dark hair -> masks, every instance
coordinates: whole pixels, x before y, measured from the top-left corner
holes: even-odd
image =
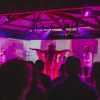
[[[86,51],[86,49],[89,53],[90,49],[90,46],[89,48],[88,46],[84,48],[84,51]]]
[[[60,73],[64,75],[65,73],[65,67],[66,65],[65,64],[61,64],[59,71]]]
[[[18,96],[21,95],[21,94],[25,88],[26,88],[29,83],[30,72],[31,70],[27,65],[26,61],[25,61],[21,59],[15,58],[17,59],[14,59],[10,60],[5,63],[1,65],[0,74],[0,96],[3,94],[5,96],[9,95],[8,96],[14,95]]]
[[[31,65],[33,69],[32,72],[32,87],[35,87],[38,82],[38,74],[37,69],[34,63],[35,62],[29,61],[27,61],[27,64],[29,64],[29,67]]]
[[[42,72],[44,68],[44,62],[43,61],[39,59],[39,61],[38,59],[35,63],[35,67],[36,67],[38,71]]]
[[[77,58],[73,56],[69,56],[71,57],[68,57],[65,63],[66,67],[66,70],[69,75],[76,75],[81,74],[81,67],[80,60]]]

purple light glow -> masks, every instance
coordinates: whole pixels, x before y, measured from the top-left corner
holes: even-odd
[[[50,34],[50,30],[46,31],[42,31],[41,34],[42,34],[41,37],[42,40],[46,39],[49,34]]]
[[[2,24],[8,21],[8,18],[6,16],[2,16],[0,20],[0,24]]]
[[[86,18],[89,14],[88,10],[86,13],[85,11],[85,13]]]
[[[83,13],[85,17],[88,17],[91,13],[91,9],[85,8],[87,9],[83,9]]]

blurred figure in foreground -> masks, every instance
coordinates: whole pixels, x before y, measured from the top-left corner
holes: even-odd
[[[25,61],[21,59],[16,59],[18,58],[5,62],[7,63],[2,64],[0,70],[0,100],[25,100],[27,93],[29,92],[32,80],[32,67],[28,66],[26,62],[27,61]]]
[[[81,69],[81,64],[79,59],[73,56],[69,56],[71,57],[68,57],[65,63],[66,67],[66,71],[68,75],[66,79],[63,83],[59,84],[52,88],[50,94],[49,92],[48,100],[97,100],[97,98],[96,91],[89,85],[81,80],[81,78],[80,78],[82,70]]]
[[[51,80],[49,76],[43,73],[44,66],[44,62],[41,60],[37,60],[35,63],[35,67],[37,68],[39,77],[43,85],[47,91],[49,91],[51,87]]]
[[[95,62],[93,65],[93,67],[91,76],[91,80],[94,87],[96,87],[97,93],[100,100],[100,62]]]
[[[32,67],[33,68],[32,73],[32,83],[31,88],[29,92],[26,97],[26,100],[47,100],[47,92],[45,88],[42,83],[38,73],[38,71],[35,65],[32,61],[27,61],[28,66]]]

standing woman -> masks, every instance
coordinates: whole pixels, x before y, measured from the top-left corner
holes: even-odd
[[[93,59],[92,53],[90,49],[90,47],[85,47],[83,55],[83,73],[85,77],[86,78],[90,78],[91,73],[92,69]]]

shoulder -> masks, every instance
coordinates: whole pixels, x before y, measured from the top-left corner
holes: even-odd
[[[87,93],[89,95],[91,95],[91,97],[94,96],[96,97],[97,93],[96,95],[96,89],[94,88],[93,87],[91,84],[84,82],[82,82],[82,87],[86,94]]]

